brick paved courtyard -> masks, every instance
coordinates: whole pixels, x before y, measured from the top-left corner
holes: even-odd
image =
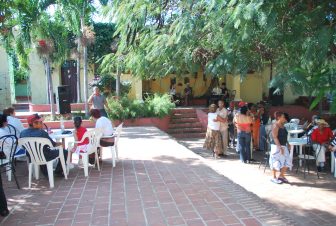
[[[153,127],[135,127],[124,129],[120,143],[120,160],[116,167],[112,169],[109,153],[103,153],[103,159],[102,170],[90,169],[88,179],[84,177],[83,169],[77,168],[71,171],[68,180],[56,178],[54,189],[49,189],[48,179],[42,178],[38,181],[34,180],[32,189],[28,189],[27,171],[23,162],[18,163],[18,172],[20,183],[23,188],[19,191],[13,182],[7,182],[3,175],[3,180],[11,214],[0,221],[4,225],[174,225],[306,225],[332,225],[336,220],[335,211],[335,183],[330,187],[326,188],[328,197],[320,200],[330,200],[324,205],[330,205],[330,211],[314,212],[321,217],[313,220],[301,221],[303,209],[294,204],[288,212],[288,205],[279,203],[274,199],[255,194],[245,189],[250,187],[236,179],[242,176],[237,169],[244,167],[235,160],[220,160],[215,162],[211,159],[205,159],[194,153],[172,139],[168,135]],[[268,186],[269,182],[266,174],[264,175],[267,186],[258,186],[262,193],[275,194],[280,187]],[[298,188],[293,191],[303,197],[307,197],[306,190]],[[286,190],[286,193],[279,195],[291,195],[290,187],[286,189],[285,185],[279,191]],[[253,187],[258,188],[254,181],[249,179]],[[319,223],[318,219],[324,218],[328,219]],[[225,169],[218,167],[225,164]],[[248,170],[251,174],[256,172]],[[254,168],[249,166],[244,169]]]

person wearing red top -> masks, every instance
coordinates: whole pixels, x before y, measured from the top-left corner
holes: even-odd
[[[76,153],[77,154],[86,152],[89,144],[89,140],[87,137],[84,141],[79,143],[75,143],[73,147],[69,153],[69,158],[68,156],[69,162],[69,168],[73,168],[74,167],[72,163],[71,162],[72,158],[71,160],[72,153]],[[74,140],[77,141],[81,141],[83,136],[87,130],[87,129],[81,126],[82,122],[82,118],[78,116],[76,117],[74,117],[74,122],[75,130],[73,134],[74,136]]]
[[[333,136],[332,130],[330,128],[328,124],[325,120],[321,119],[315,121],[318,127],[314,129],[311,135],[311,139],[313,142],[313,148],[315,152],[315,156],[317,155],[316,159],[316,163],[318,171],[320,172],[324,170],[325,157],[326,147]]]

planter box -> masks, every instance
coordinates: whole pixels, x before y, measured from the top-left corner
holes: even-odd
[[[146,118],[130,119],[122,120],[124,121],[117,120],[113,121],[115,127],[116,126],[117,126],[122,122],[125,124],[123,126],[129,127],[127,126],[154,126],[160,129],[161,130],[166,132],[168,129],[169,124],[170,120],[170,116],[167,116],[163,118]]]
[[[44,121],[44,125],[45,124],[49,127],[47,128],[56,129],[60,129],[60,121]],[[93,121],[87,120],[83,120],[82,123],[83,127],[88,128],[94,128],[95,126],[95,122]],[[64,123],[65,129],[74,129],[74,125],[72,120],[64,120]],[[26,128],[28,127],[28,123],[23,123],[24,127]]]
[[[203,98],[202,99],[194,98],[196,99],[191,99],[191,105],[200,106],[206,106],[207,104],[207,99]]]
[[[29,107],[29,111],[32,112],[51,112],[50,105],[48,104],[31,104],[30,102]],[[84,103],[71,103],[71,110],[74,111],[83,111],[85,110],[85,106]],[[58,107],[55,103],[54,106],[57,112],[58,111]],[[89,107],[90,109],[90,104]]]

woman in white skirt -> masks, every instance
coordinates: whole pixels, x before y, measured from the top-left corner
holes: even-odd
[[[271,134],[272,132],[271,150],[269,163],[273,173],[273,178],[270,180],[274,183],[278,184],[285,183],[289,183],[285,176],[287,169],[292,167],[292,161],[290,157],[287,139],[288,132],[283,125],[289,121],[288,114],[281,112],[275,112],[276,121],[273,125]],[[277,178],[277,172],[281,172]]]
[[[205,141],[203,147],[204,148],[213,152],[215,158],[216,158],[221,154],[223,153],[223,146],[222,137],[220,131],[220,122],[224,120],[220,117],[218,115],[216,112],[217,107],[215,104],[211,104],[209,107],[208,119],[208,123]]]

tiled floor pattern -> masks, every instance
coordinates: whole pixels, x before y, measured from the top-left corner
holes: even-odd
[[[84,177],[83,169],[76,168],[70,172],[69,179],[55,178],[55,189],[49,189],[48,181],[43,178],[34,182],[32,190],[27,188],[28,181],[25,163],[18,163],[18,172],[20,183],[23,189],[17,190],[14,182],[7,182],[3,175],[4,185],[11,213],[8,217],[0,220],[2,225],[128,225],[195,225],[301,225],[296,220],[283,214],[274,203],[260,198],[209,167],[208,162],[176,142],[166,134],[153,127],[135,127],[124,129],[120,144],[120,160],[115,168],[112,168],[108,153],[103,154],[104,158],[101,171],[90,169],[89,178]]]

